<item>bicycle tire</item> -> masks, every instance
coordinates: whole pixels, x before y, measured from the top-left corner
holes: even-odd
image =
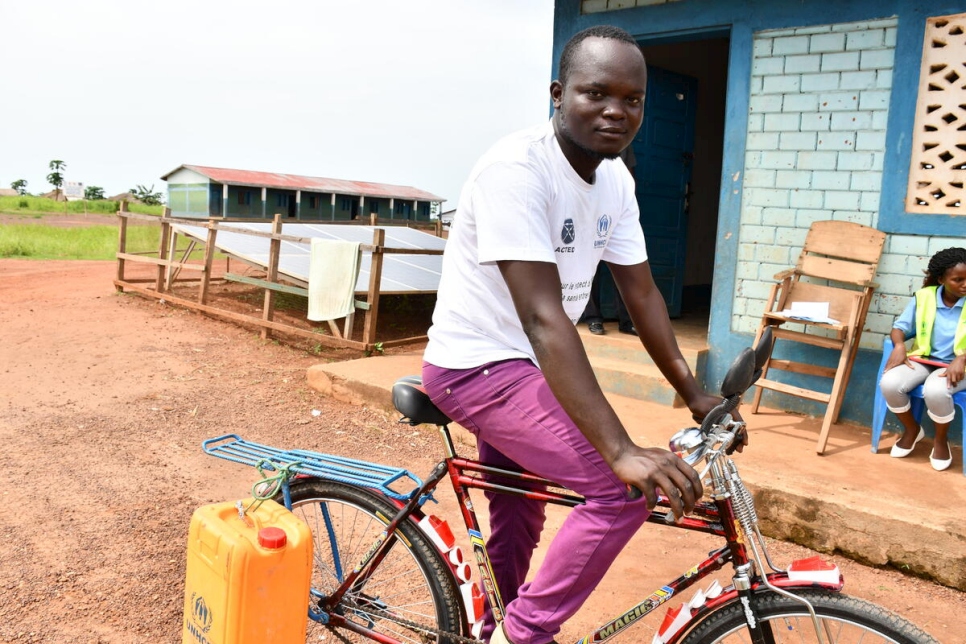
[[[461,635],[465,621],[460,592],[451,567],[415,523],[406,521],[400,527],[388,554],[362,586],[351,590],[333,611],[352,621],[404,642],[423,643],[432,641],[447,642],[449,638],[432,636],[408,624],[415,623],[422,627]],[[309,525],[313,542],[313,568],[310,610],[320,605],[337,586],[344,574],[360,563],[397,510],[391,503],[366,490],[341,483],[317,479],[294,481],[290,488],[293,513]],[[344,642],[366,641],[366,638],[347,629],[323,624],[309,617],[306,641],[318,642],[327,632]],[[280,494],[275,500],[282,503]]]
[[[902,644],[939,644],[936,640],[910,622],[886,609],[861,599],[842,594],[814,589],[794,591],[796,595],[807,599],[813,606],[823,629],[823,638],[826,644],[879,644],[883,643]],[[770,624],[775,643],[813,644],[817,641],[814,626],[806,607],[801,603],[768,590],[758,592],[759,606],[762,620]],[[737,599],[711,612],[694,625],[682,640],[680,644],[733,644],[750,642],[743,607]]]

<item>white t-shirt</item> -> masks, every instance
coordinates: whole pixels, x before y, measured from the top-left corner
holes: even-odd
[[[561,281],[561,300],[567,314],[575,324],[583,313],[599,260],[625,265],[638,264],[647,259],[632,177],[620,159],[604,160],[596,170],[594,183],[590,185],[577,174],[560,149],[551,123],[511,135],[499,141],[479,160],[463,188],[444,253],[438,297],[424,360],[442,368],[460,369],[511,358],[536,359],[496,261],[519,260],[556,263]]]

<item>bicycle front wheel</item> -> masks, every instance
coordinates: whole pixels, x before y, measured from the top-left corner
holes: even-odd
[[[420,643],[448,641],[441,633],[461,633],[464,622],[460,595],[452,570],[429,540],[414,522],[404,522],[399,528],[384,559],[372,571],[366,571],[331,612],[356,625],[404,642]],[[341,483],[315,479],[294,482],[291,487],[292,512],[308,525],[312,533],[314,567],[309,611],[318,615],[332,593],[378,542],[385,528],[397,510],[388,501],[362,489]],[[307,641],[318,642],[330,631],[341,641],[365,641],[364,637],[346,628],[337,628],[309,618]]]
[[[814,607],[822,633],[822,642],[829,644],[939,644],[936,640],[910,622],[883,608],[860,599],[820,590],[801,590],[794,593],[808,600]],[[818,642],[813,621],[805,605],[787,597],[768,591],[762,591],[759,596],[759,607],[762,619],[770,630],[771,637],[768,641],[777,643],[813,644]],[[697,623],[682,641],[682,644],[735,644],[751,642],[742,605],[737,599],[710,613]]]

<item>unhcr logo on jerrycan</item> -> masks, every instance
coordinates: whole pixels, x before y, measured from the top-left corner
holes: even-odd
[[[205,601],[204,597],[196,593],[192,593],[190,601],[191,608],[190,615],[186,615],[184,635],[193,637],[192,641],[203,644],[210,644],[206,634],[211,628],[213,621],[212,614]]]

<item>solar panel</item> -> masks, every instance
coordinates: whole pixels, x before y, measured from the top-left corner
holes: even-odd
[[[383,255],[383,264],[380,286],[381,293],[434,292],[438,290],[442,261],[442,255],[395,254],[387,253]],[[228,255],[268,268],[270,238],[231,232],[230,228],[272,234],[272,223],[220,223],[215,242],[216,249]],[[371,245],[376,227],[370,226],[298,223],[284,225],[283,234],[294,237],[345,240]],[[310,244],[282,240],[280,244],[278,270],[280,274],[307,284],[309,279],[310,255]],[[385,248],[442,251],[446,240],[415,229],[403,227],[385,227]],[[372,254],[363,252],[360,271],[355,287],[357,295],[368,292]],[[172,224],[177,233],[207,242],[207,228],[183,224]]]

